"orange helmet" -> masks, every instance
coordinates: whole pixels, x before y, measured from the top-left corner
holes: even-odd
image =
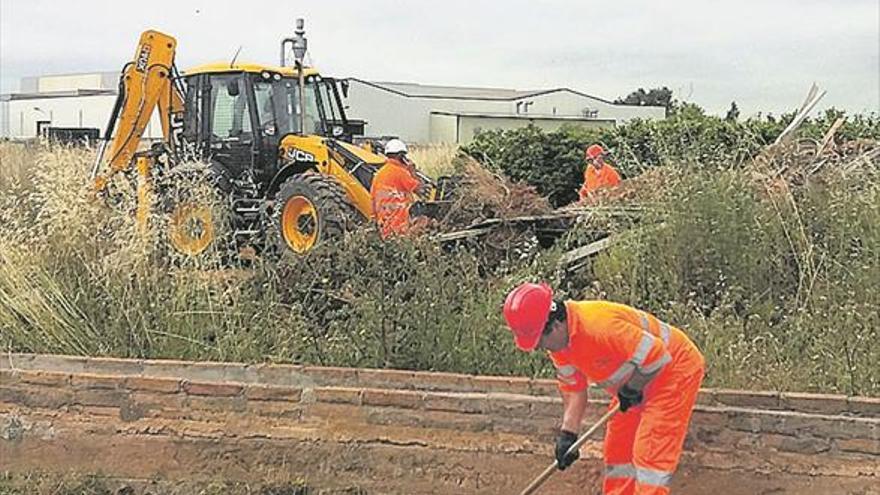
[[[600,156],[605,154],[604,149],[599,144],[594,144],[589,146],[586,150],[585,154],[588,159],[594,159]]]
[[[513,334],[516,345],[523,351],[533,351],[537,346],[544,328],[548,320],[552,304],[552,289],[545,283],[538,284],[532,283],[524,283],[510,292],[506,299],[503,311],[505,319]]]

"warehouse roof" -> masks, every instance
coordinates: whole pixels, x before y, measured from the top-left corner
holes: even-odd
[[[460,117],[483,118],[497,118],[527,120],[567,120],[574,121],[605,122],[615,122],[614,118],[598,118],[570,115],[534,114],[513,114],[501,112],[469,112],[447,111],[431,111],[431,115],[440,115]]]
[[[38,92],[16,93],[0,95],[0,100],[4,101],[37,99],[75,97],[111,95],[117,94],[117,90],[103,89],[77,89],[75,90],[52,91],[46,92]]]
[[[350,80],[381,89],[406,97],[419,98],[445,99],[490,100],[512,101],[557,92],[568,92],[607,103],[612,103],[604,99],[567,88],[559,88],[540,90],[519,90],[503,88],[469,87],[458,86],[428,85],[406,82],[368,81],[357,78],[347,78]]]
[[[522,98],[537,93],[537,91],[525,91],[502,88],[491,88],[433,85],[403,82],[376,81],[369,83],[383,88],[405,94],[412,97],[425,97],[442,98],[446,97],[461,98],[494,99],[502,99],[506,100]]]

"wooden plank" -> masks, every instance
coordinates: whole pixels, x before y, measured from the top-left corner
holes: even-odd
[[[602,211],[628,216],[644,212],[645,207],[577,207],[557,210],[551,213],[540,215],[531,215],[508,218],[490,218],[472,224],[461,230],[440,234],[434,238],[440,242],[448,242],[478,237],[487,233],[498,227],[505,226],[515,227],[520,229],[531,228],[541,232],[563,233],[573,228],[577,219]]]
[[[823,89],[820,94],[818,87],[814,83],[809,92],[806,99],[799,110],[790,123],[780,134],[773,143],[775,145],[782,142],[798,128],[807,117],[815,105],[823,98],[826,93]]]
[[[478,237],[489,232],[494,229],[491,227],[484,227],[486,228],[471,229],[441,234],[435,237],[435,240],[442,243]]]
[[[618,236],[609,236],[586,245],[567,252],[562,255],[559,263],[564,266],[576,263],[588,257],[598,253],[607,248],[617,241]]]
[[[845,123],[845,119],[839,116],[825,134],[817,151],[816,155],[817,159],[821,157],[832,142],[834,136],[841,126]]]

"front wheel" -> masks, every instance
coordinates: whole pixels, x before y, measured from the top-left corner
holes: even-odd
[[[312,172],[293,175],[283,183],[275,196],[273,225],[275,230],[276,243],[280,252],[292,251],[297,254],[305,254],[322,242],[340,237],[348,230],[351,207],[343,189],[333,178]]]
[[[218,256],[223,257],[227,254],[230,230],[229,219],[222,193],[214,184],[210,169],[181,166],[164,178],[158,190],[159,216],[159,231],[164,242],[171,250],[167,252],[182,260],[200,260],[207,261]]]

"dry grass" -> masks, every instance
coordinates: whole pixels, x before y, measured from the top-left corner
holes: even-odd
[[[0,141],[0,193],[12,190],[18,187],[27,186],[25,182],[27,179],[27,171],[31,166],[34,152],[32,146],[16,143]]]
[[[63,260],[73,257],[83,260],[90,258],[100,247],[94,242],[97,227],[114,225],[115,235],[101,241],[118,246],[124,231],[130,233],[130,224],[125,215],[111,215],[87,194],[86,180],[93,153],[81,149],[59,148],[48,151],[25,145],[7,144],[0,150],[5,162],[14,164],[8,171],[13,186],[0,191],[0,204],[3,220],[0,230],[0,324],[7,339],[26,329],[30,338],[43,342],[47,348],[55,352],[85,353],[101,346],[100,331],[90,320],[77,300],[77,295],[65,289],[56,276],[58,270],[64,270]],[[91,275],[101,277],[100,271],[115,265],[90,264]],[[88,253],[81,249],[91,243]]]
[[[165,340],[184,342],[192,340],[191,318],[174,316],[207,305],[210,309],[222,304],[220,296],[227,287],[226,281],[203,277],[200,269],[219,266],[216,254],[187,263],[179,263],[166,248],[158,227],[141,236],[134,222],[134,192],[128,179],[120,173],[114,181],[109,200],[98,199],[90,190],[88,176],[94,156],[94,150],[61,147],[41,148],[6,145],[0,151],[4,163],[16,163],[10,187],[0,190],[0,327],[0,345],[20,350],[81,354],[107,354],[133,344],[139,347],[125,352],[147,352],[146,346],[158,335]],[[160,226],[168,220],[158,214],[154,224]],[[232,297],[228,299],[230,312],[238,310]],[[216,311],[211,310],[209,319],[216,320]]]
[[[420,171],[433,178],[437,178],[446,175],[451,175],[454,171],[454,161],[458,153],[458,146],[453,144],[429,144],[425,145],[412,145],[409,155]]]
[[[605,297],[648,309],[689,330],[709,358],[709,385],[870,394],[880,392],[878,333],[880,262],[879,156],[861,148],[853,162],[830,163],[810,176],[816,162],[808,160],[784,176],[795,184],[779,201],[771,201],[748,170],[701,171],[669,168],[634,181],[637,189],[608,202],[653,201],[635,234],[595,259],[581,272],[562,278],[556,270],[556,252],[516,247],[491,238],[475,249],[442,249],[426,238],[381,242],[370,228],[354,233],[342,242],[280,265],[260,262],[234,272],[215,259],[190,263],[168,256],[159,235],[142,240],[135,231],[131,195],[124,180],[118,181],[119,200],[112,209],[89,198],[86,178],[94,155],[88,150],[1,147],[5,186],[0,193],[0,350],[162,358],[290,362],[343,366],[385,367],[488,374],[549,375],[551,366],[542,356],[515,352],[498,309],[509,286],[523,280],[550,279],[575,297]],[[467,185],[459,199],[458,226],[487,217],[541,213],[547,202],[532,191],[460,159],[449,163],[463,174]],[[773,164],[791,162],[787,154]]]
[[[26,150],[26,186],[0,193],[0,212],[7,221],[0,223],[0,350],[10,351],[209,360],[293,362],[317,364],[511,373],[535,359],[514,354],[487,361],[486,349],[496,349],[500,342],[511,344],[499,324],[495,301],[504,287],[480,275],[479,260],[467,252],[445,253],[429,239],[383,243],[372,229],[359,230],[340,244],[318,249],[307,257],[267,262],[260,260],[239,270],[214,258],[186,261],[169,253],[158,228],[144,239],[138,235],[134,222],[133,197],[123,176],[116,182],[118,198],[107,203],[90,199],[86,179],[94,154],[83,150],[56,148]],[[472,319],[493,322],[490,329],[471,326]]]

